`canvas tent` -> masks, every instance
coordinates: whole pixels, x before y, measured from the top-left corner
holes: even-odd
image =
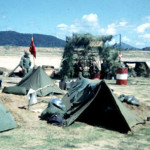
[[[137,124],[145,122],[140,118],[135,115],[114,95],[112,91],[108,86],[105,81],[101,81],[97,83],[86,82],[86,80],[84,79],[87,84],[87,86],[85,83],[85,87],[83,90],[83,87],[75,85],[62,99],[64,104],[66,105],[66,113],[64,117],[66,122],[66,126],[70,125],[71,124],[76,120],[84,122],[92,125],[101,126],[110,129],[116,130],[120,132],[127,132],[132,129],[131,128]],[[72,94],[67,94],[71,92],[70,91],[74,91],[70,93]]]
[[[6,109],[2,103],[0,103],[0,132],[1,132],[12,129],[17,128],[17,125],[13,118],[13,117],[10,112]]]
[[[34,68],[16,85],[18,86],[9,87],[5,87],[3,90],[3,92],[7,93],[20,94],[24,95],[28,93],[26,92],[30,89],[36,90],[40,88],[44,88],[37,92],[37,96],[46,96],[52,93],[58,94],[62,94],[63,93],[62,91],[55,83],[45,72],[42,68],[42,67],[38,66],[40,67]],[[43,87],[47,87],[45,88]]]

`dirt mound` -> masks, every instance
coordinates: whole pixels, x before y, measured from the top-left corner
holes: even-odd
[[[124,103],[124,105],[125,105],[135,114],[144,120],[148,119],[147,118],[147,112],[150,112],[150,107],[143,103],[140,104],[140,106],[131,105],[131,104]]]
[[[28,110],[28,104],[25,96],[16,95],[10,94],[0,93],[0,101],[7,109],[7,110],[11,112],[15,120],[19,127],[24,126],[26,126],[27,127],[32,125],[33,123],[36,124],[39,120],[40,113],[33,113],[33,112]],[[29,108],[34,109],[39,109],[44,110],[46,108],[47,104],[45,102],[43,105],[39,104],[36,105],[38,106],[32,106]]]

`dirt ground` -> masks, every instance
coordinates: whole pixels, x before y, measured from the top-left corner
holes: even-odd
[[[13,149],[19,150],[22,149],[55,149],[53,145],[53,140],[57,141],[57,137],[60,135],[62,139],[61,140],[65,138],[70,136],[72,138],[77,135],[81,140],[83,135],[79,135],[78,131],[84,130],[86,133],[95,128],[90,126],[85,126],[80,128],[63,130],[62,128],[56,127],[49,125],[44,121],[41,121],[39,117],[42,111],[47,107],[47,103],[53,96],[45,97],[38,97],[38,104],[34,105],[30,107],[30,111],[26,109],[28,104],[25,96],[10,94],[2,93],[2,89],[6,86],[12,86],[17,84],[22,78],[16,77],[8,77],[6,76],[18,63],[23,53],[24,48],[19,48],[18,52],[13,50],[17,48],[12,48],[9,52],[1,47],[0,52],[0,66],[1,70],[4,70],[5,74],[0,76],[0,78],[2,81],[2,88],[0,91],[0,101],[12,114],[19,128],[9,131],[0,133],[0,139],[1,143],[0,150]],[[139,100],[140,104],[138,107],[133,105],[125,104],[132,111],[138,116],[145,120],[150,116],[150,97],[149,93],[150,89],[150,82],[149,78],[128,78],[128,85],[116,85],[116,80],[106,80],[110,88],[114,89],[114,93],[118,96],[122,94],[129,95],[133,95]],[[78,142],[77,147],[70,145],[66,148],[61,148],[63,149],[82,149],[80,150],[87,149],[110,149],[108,148],[104,148],[104,145],[113,145],[113,147],[117,148],[119,139],[124,140],[125,136],[119,133],[117,137],[115,131],[110,133],[117,138],[113,139],[103,139],[101,138],[92,142],[93,143],[83,141],[83,143]],[[55,51],[47,49],[42,52],[42,49],[39,49],[39,53],[38,53],[36,62],[38,62],[37,65],[52,65],[56,67],[54,68],[59,68],[61,62],[62,52],[59,48]],[[145,127],[149,129],[150,121],[146,121],[146,124],[141,126],[135,128]],[[48,141],[50,135],[56,138],[51,139],[51,145]],[[61,149],[58,145],[56,149]],[[62,94],[59,98],[63,98]],[[140,149],[148,149],[147,147]],[[47,142],[45,145],[45,139]],[[136,149],[137,147],[132,146]],[[50,146],[52,147],[46,147]]]
[[[58,69],[60,66],[63,50],[62,48],[36,48],[37,53],[36,54],[36,59],[33,60],[33,57],[30,55],[31,60],[32,64],[32,68],[34,64],[38,66],[47,65],[53,66]],[[13,70],[19,63],[21,58],[24,54],[24,51],[27,50],[28,52],[29,48],[27,47],[11,47],[8,49],[7,49],[4,47],[0,46],[0,67],[3,67],[8,69],[9,70]]]

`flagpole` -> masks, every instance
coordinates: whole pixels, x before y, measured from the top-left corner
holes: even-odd
[[[33,55],[33,64],[35,67],[35,59]]]

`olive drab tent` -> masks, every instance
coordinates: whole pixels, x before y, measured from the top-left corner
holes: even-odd
[[[13,117],[10,112],[6,109],[2,103],[0,103],[0,132],[6,131],[12,129],[17,128],[17,125],[13,118]]]
[[[37,92],[37,96],[46,96],[52,93],[57,94],[63,94],[62,90],[55,84],[54,80],[51,79],[42,68],[42,67],[38,66],[40,67],[34,68],[17,84],[17,86],[10,87],[6,87],[2,90],[4,91],[2,92],[16,94],[20,94],[25,95],[29,89],[37,90],[41,88],[42,89]]]
[[[138,117],[129,110],[113,93],[111,89],[108,86],[105,81],[101,81],[97,83],[91,83],[88,81],[87,83],[85,79],[84,89],[83,86],[78,86],[82,81],[78,81],[76,85],[69,90],[63,98],[63,102],[66,106],[66,114],[64,115],[66,127],[67,126],[71,124],[76,120],[87,123],[93,125],[99,126],[125,133],[131,130],[132,127],[136,125],[145,122],[140,118]]]
[[[23,87],[25,87],[28,91],[30,88],[36,90],[40,88],[43,88],[43,89],[37,92],[37,95],[40,96],[45,96],[51,93],[55,93],[60,94],[64,93],[62,91],[55,83],[46,73],[42,68],[42,67],[39,66],[37,69],[34,69],[21,80],[18,84],[18,86]],[[48,86],[49,87],[45,88],[44,87]]]

